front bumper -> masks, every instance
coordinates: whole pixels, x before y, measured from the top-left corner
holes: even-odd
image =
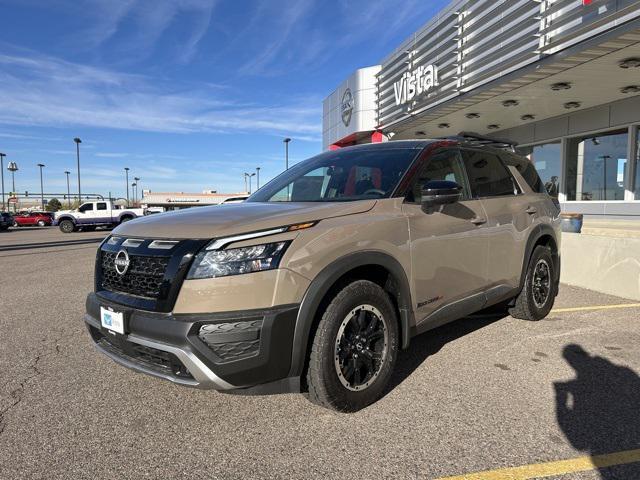
[[[268,309],[210,314],[179,314],[152,312],[136,309],[109,301],[92,293],[87,296],[85,322],[92,339],[98,350],[125,367],[185,386],[225,391],[250,388],[260,394],[258,386],[270,386],[264,390],[272,391],[274,383],[280,385],[279,391],[296,391],[300,383],[295,379],[286,379],[291,367],[293,337],[298,310],[298,305],[288,305]],[[100,320],[100,306],[124,313],[125,335],[120,335],[102,328]]]

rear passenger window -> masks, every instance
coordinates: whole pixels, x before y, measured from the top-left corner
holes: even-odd
[[[539,176],[535,167],[532,162],[528,161],[523,161],[520,163],[515,164],[515,167],[520,173],[533,191],[539,193],[546,193],[547,191]],[[557,186],[555,192],[555,197],[557,197]]]
[[[97,203],[97,210],[107,210],[107,206],[106,203]]]
[[[467,150],[463,152],[463,158],[467,173],[472,193],[474,197],[487,197],[513,195],[517,194],[518,190],[511,175],[496,155],[487,152]]]

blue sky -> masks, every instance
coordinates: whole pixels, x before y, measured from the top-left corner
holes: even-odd
[[[140,176],[142,188],[158,191],[198,192],[207,189],[229,192],[244,190],[243,172],[261,167],[261,183],[280,173],[284,162],[283,138],[289,135],[291,163],[321,152],[322,99],[356,68],[376,64],[449,2],[442,0],[317,0],[0,0],[0,152],[7,153],[6,161],[17,161],[16,190],[40,191],[37,163],[44,163],[45,192],[66,191],[65,170],[76,171],[74,137],[81,136],[82,190],[86,193],[124,193],[124,166],[131,168],[130,176]],[[10,191],[10,177],[5,170],[5,188]]]

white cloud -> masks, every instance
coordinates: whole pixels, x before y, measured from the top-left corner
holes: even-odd
[[[187,133],[194,132],[257,132],[309,136],[320,135],[320,99],[314,98],[285,105],[261,106],[234,101],[226,90],[223,100],[218,100],[212,89],[204,85],[184,91],[177,90],[175,85],[165,84],[156,79],[68,62],[51,56],[36,55],[32,52],[19,51],[15,53],[0,54],[0,123],[26,126],[82,126],[157,132]]]

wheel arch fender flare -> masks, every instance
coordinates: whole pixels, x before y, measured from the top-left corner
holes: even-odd
[[[69,215],[64,215],[56,219],[56,223],[59,225],[62,221],[66,220],[70,220],[75,226],[77,223],[76,219],[73,216]]]
[[[551,226],[544,224],[538,224],[531,232],[527,240],[523,262],[520,281],[520,289],[524,288],[524,283],[527,269],[534,249],[540,239],[545,236],[549,236],[553,241],[558,249],[559,245],[555,231]],[[556,262],[555,269],[556,276],[555,281],[558,282],[560,275],[559,260],[560,254],[559,249],[555,257]]]
[[[291,369],[289,376],[299,376],[303,374],[311,332],[315,322],[318,309],[326,295],[339,279],[358,267],[371,266],[383,267],[390,273],[398,288],[398,303],[401,343],[403,349],[409,346],[413,316],[411,293],[409,281],[403,268],[397,260],[387,253],[379,251],[363,251],[341,257],[328,265],[314,278],[307,290],[300,305],[294,333]]]

